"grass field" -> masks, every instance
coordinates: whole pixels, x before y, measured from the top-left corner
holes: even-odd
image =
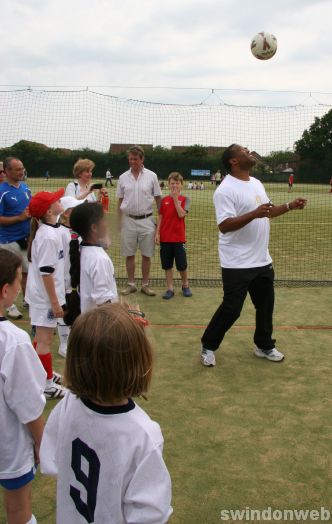
[[[332,282],[332,194],[328,194],[329,186],[304,184],[295,186],[292,194],[287,194],[287,184],[267,184],[266,189],[271,200],[276,204],[285,203],[299,195],[308,199],[308,207],[302,212],[292,212],[271,221],[271,236],[270,249],[276,272],[276,280],[281,281],[309,282],[326,281]],[[217,249],[217,241],[218,237],[212,200],[214,187],[205,183],[206,189],[202,191],[183,190],[191,198],[191,209],[186,219],[187,227],[187,249],[190,275],[193,280],[204,281],[211,280],[210,284],[220,277],[219,263]],[[125,266],[119,252],[119,244],[117,230],[115,222],[116,206],[115,187],[110,189],[110,224],[113,242],[111,253],[118,279],[125,278]],[[28,182],[33,192],[42,188],[55,189],[67,185],[69,179],[51,179],[48,183],[43,179],[29,179]],[[157,256],[152,267],[152,278],[159,279],[164,277]],[[163,194],[168,194],[166,189]]]
[[[332,511],[332,473],[331,450],[332,446],[331,357],[332,344],[331,291],[330,287],[278,288],[276,296],[275,331],[278,348],[286,354],[286,360],[278,365],[255,358],[252,353],[254,309],[247,300],[242,317],[226,337],[222,348],[217,354],[217,368],[205,369],[199,363],[200,338],[204,328],[221,299],[220,285],[212,289],[193,287],[193,299],[185,299],[177,294],[171,303],[161,300],[162,289],[158,287],[158,297],[150,298],[140,294],[136,297],[150,321],[149,334],[156,349],[156,362],[153,382],[148,401],[138,401],[161,426],[165,440],[165,458],[172,477],[174,515],[171,520],[172,524],[215,524],[219,522],[221,509],[307,508],[314,509],[324,506]],[[295,188],[293,195],[288,195],[285,185],[271,185],[267,187],[270,199],[280,204],[298,195],[308,198],[308,207],[302,212],[290,213],[271,222],[271,248],[278,280],[332,281],[332,195],[327,194],[327,187],[307,185]],[[189,266],[191,275],[196,279],[219,279],[219,265],[217,257],[217,236],[212,201],[212,188],[202,191],[190,191],[191,211],[187,219]],[[55,480],[38,474],[34,487],[34,511],[40,524],[55,524]],[[116,201],[112,187],[110,222],[113,233],[111,252],[118,278],[125,277],[123,261],[119,255],[114,216]],[[28,180],[33,192],[46,187],[51,190],[65,185],[69,180],[52,180],[47,184],[42,180]],[[57,354],[57,336],[53,348],[55,369],[61,372],[64,361]],[[157,256],[153,265],[153,278],[163,277]],[[23,320],[16,323],[23,328],[30,330],[26,312]],[[55,403],[48,402],[45,412],[46,417]],[[0,524],[6,523],[0,502]]]
[[[171,520],[172,524],[216,524],[220,521],[220,510],[225,509],[301,508],[315,509],[322,506],[332,511],[332,464],[331,460],[332,408],[331,396],[332,350],[331,293],[330,288],[278,289],[276,296],[275,331],[278,347],[287,354],[285,361],[277,364],[255,358],[252,353],[252,343],[254,312],[251,303],[247,301],[241,319],[226,337],[222,348],[217,354],[217,368],[203,368],[199,363],[199,342],[203,329],[220,299],[221,289],[194,288],[193,299],[186,299],[177,294],[170,304],[159,297],[151,298],[139,294],[137,298],[151,323],[149,330],[156,352],[156,362],[153,382],[148,401],[138,401],[161,426],[165,440],[165,459],[172,477],[174,515]],[[55,480],[38,474],[33,486],[34,511],[40,524],[55,524]],[[57,356],[57,336],[53,348],[55,368],[61,372],[64,360]],[[29,330],[26,312],[25,319],[16,323]],[[46,415],[55,404],[47,402]],[[6,523],[0,505],[1,524]]]

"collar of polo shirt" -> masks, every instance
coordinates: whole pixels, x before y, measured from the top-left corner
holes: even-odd
[[[143,165],[141,170],[140,170],[138,174],[140,174],[138,175],[142,174],[145,168],[145,166]],[[134,174],[132,168],[130,168],[130,172],[133,176]]]

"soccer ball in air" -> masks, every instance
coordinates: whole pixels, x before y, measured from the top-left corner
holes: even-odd
[[[272,33],[261,32],[256,34],[252,40],[251,45],[251,51],[254,56],[258,59],[263,60],[267,60],[273,57],[277,50],[277,39]]]

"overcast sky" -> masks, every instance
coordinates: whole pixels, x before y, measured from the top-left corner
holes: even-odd
[[[73,147],[87,146],[107,150],[111,142],[141,142],[165,145],[188,145],[194,143],[221,145],[240,140],[254,149],[264,152],[293,146],[294,142],[312,122],[315,116],[320,116],[332,106],[332,40],[331,36],[332,0],[139,0],[0,0],[1,35],[0,58],[0,115],[2,122],[0,146],[9,145],[23,138],[42,142],[50,146]],[[118,97],[175,104],[205,104],[202,109],[166,113],[162,107],[135,106],[88,94],[32,93],[7,94],[5,85],[20,86],[65,86],[70,89],[88,86],[90,90]],[[259,61],[250,54],[251,38],[261,30],[274,33],[278,40],[278,52],[270,61]],[[281,106],[304,105],[305,109],[269,113],[227,109],[227,104],[256,106]],[[218,105],[211,113],[205,105]],[[139,86],[149,86],[154,89],[140,89]],[[165,89],[160,86],[171,86],[178,89]],[[136,116],[133,126],[133,110]]]
[[[0,50],[1,84],[46,85],[100,85],[199,87],[233,89],[264,89],[332,92],[332,75],[331,71],[332,43],[331,34],[332,0],[166,0],[46,0],[1,0],[0,16],[2,33]],[[209,92],[180,92],[112,89],[112,94],[174,102],[201,102]],[[273,59],[263,62],[253,58],[250,52],[250,42],[253,35],[262,30],[274,33],[277,37],[279,45],[277,54]],[[226,102],[257,103],[261,96],[230,93],[218,93]],[[285,103],[302,102],[306,97],[287,95],[267,95],[267,101]],[[318,101],[327,101],[326,97],[318,97]]]

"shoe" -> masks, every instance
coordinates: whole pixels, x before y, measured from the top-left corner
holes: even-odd
[[[56,385],[61,385],[62,381],[62,375],[54,371],[53,372],[53,383],[58,384]]]
[[[201,364],[207,367],[213,367],[216,365],[215,352],[204,348],[202,348],[201,353]]]
[[[13,305],[7,308],[6,307],[7,315],[8,317],[14,320],[17,320],[22,318],[23,316],[14,303]]]
[[[256,346],[254,351],[254,355],[260,358],[265,358],[271,361],[278,362],[282,361],[284,359],[284,355],[275,348],[272,349],[267,352],[263,351]]]
[[[29,309],[29,305],[24,298],[23,303],[23,308],[28,309]]]
[[[184,297],[192,297],[192,293],[189,287],[186,287],[182,286],[182,293]]]
[[[47,386],[44,391],[44,393],[46,400],[60,399],[63,398],[66,392],[66,389],[60,385],[53,382],[52,385]]]
[[[67,344],[60,344],[58,351],[58,354],[64,358],[66,358],[67,350]]]
[[[133,293],[137,292],[137,287],[135,285],[129,284],[128,284],[126,288],[121,291],[121,295],[131,295],[129,294]]]
[[[174,293],[175,294],[173,290],[168,289],[163,295],[162,298],[166,300],[168,300],[174,297]]]
[[[141,290],[141,292],[148,296],[154,296],[157,294],[147,285],[142,285]]]

